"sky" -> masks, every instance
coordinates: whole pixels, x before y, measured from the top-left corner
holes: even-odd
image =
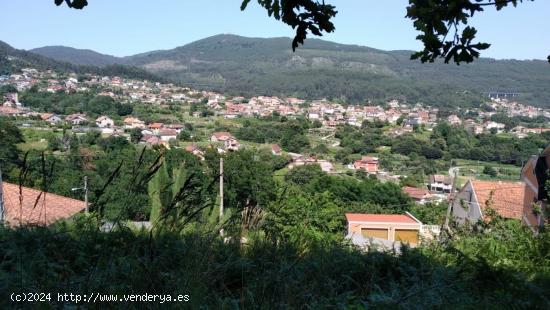
[[[0,0],[0,39],[18,49],[28,49],[50,45],[60,45],[93,50],[101,53],[119,56],[126,56],[149,51],[174,48],[209,36],[224,33],[253,37],[292,37],[295,33],[290,27],[267,16],[267,12],[253,0],[246,11],[240,11],[240,0],[88,0],[89,4],[83,11],[66,8],[65,4],[61,7],[56,7],[53,0],[35,0],[17,1]],[[322,39],[340,43],[361,45],[386,50],[420,50],[422,45],[415,38],[418,33],[414,29],[411,21],[405,18],[408,0],[324,0],[337,7],[338,13],[334,21],[336,32],[324,35]],[[550,39],[547,32],[550,27],[550,0],[537,0],[496,12],[493,7],[476,16],[470,23],[478,29],[478,40],[492,44],[490,49],[483,52],[481,56],[502,59],[545,59],[550,53]]]

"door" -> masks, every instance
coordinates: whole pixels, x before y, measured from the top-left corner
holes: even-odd
[[[367,238],[370,237],[378,238],[388,240],[388,231],[387,229],[371,228],[362,228],[361,231],[362,236],[367,237]]]
[[[414,245],[418,244],[418,230],[404,230],[396,229],[395,232],[395,241],[399,241],[403,243],[408,243]]]

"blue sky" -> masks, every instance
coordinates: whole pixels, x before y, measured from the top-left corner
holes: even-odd
[[[81,11],[55,6],[52,0],[30,0],[24,1],[0,0],[0,39],[17,48],[27,49],[49,45],[61,45],[95,50],[99,52],[119,56],[124,56],[153,50],[174,48],[208,36],[225,33],[256,37],[294,36],[291,28],[268,17],[266,12],[253,0],[245,12],[239,10],[241,0],[89,0],[89,6]],[[372,0],[325,0],[336,6],[339,12],[335,21],[336,29],[334,33],[325,35],[324,39],[341,43],[363,45],[386,50],[401,49],[419,49],[420,45],[415,39],[416,34],[409,19],[405,19],[407,0],[376,1]],[[478,38],[493,45],[483,56],[496,58],[535,59],[545,59],[550,53],[550,40],[547,32],[550,27],[550,0],[537,0],[498,12],[492,8],[473,19],[471,24],[478,28]]]

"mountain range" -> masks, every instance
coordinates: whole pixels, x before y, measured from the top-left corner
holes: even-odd
[[[118,64],[113,64],[98,66],[94,65],[80,64],[77,62],[71,62],[50,58],[33,52],[16,49],[4,42],[0,41],[0,75],[9,74],[17,72],[22,68],[27,67],[44,70],[50,69],[63,72],[69,72],[93,74],[110,76],[113,75],[126,77],[152,80],[156,81],[165,82],[162,78],[143,69],[134,66]]]
[[[28,51],[59,62],[77,65],[105,67],[116,65],[137,67],[168,81],[178,82],[191,87],[244,95],[286,95],[313,99],[326,98],[354,103],[369,101],[375,102],[398,97],[410,102],[422,102],[439,106],[466,106],[478,104],[484,92],[501,91],[520,93],[520,100],[537,106],[550,106],[550,65],[542,60],[500,60],[481,58],[470,64],[463,65],[445,64],[440,62],[425,64],[410,59],[411,51],[385,51],[362,46],[341,44],[317,39],[310,39],[293,53],[290,47],[291,38],[251,38],[233,35],[216,35],[173,49],[148,52],[126,57],[118,57],[62,46],[49,46]]]

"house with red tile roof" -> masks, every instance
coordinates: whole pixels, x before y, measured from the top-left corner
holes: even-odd
[[[114,121],[110,118],[107,116],[101,116],[96,119],[96,125],[100,128],[110,128],[114,127]]]
[[[235,151],[239,150],[240,146],[240,144],[236,139],[232,138],[231,138],[224,141],[224,150],[229,151]]]
[[[62,120],[59,116],[53,113],[45,113],[41,115],[41,119],[53,125],[61,122]]]
[[[138,118],[131,117],[127,117],[123,120],[124,126],[127,129],[131,129],[135,128],[144,129],[145,127],[145,123],[141,120]]]
[[[189,152],[198,157],[199,159],[204,160],[204,153],[198,146],[194,145],[189,145],[185,147],[185,151]]]
[[[26,112],[23,110],[19,108],[6,106],[0,106],[0,115],[11,116],[20,116],[25,114]]]
[[[172,129],[161,129],[160,131],[159,129],[158,135],[159,135],[161,140],[167,142],[173,139],[177,139],[177,135],[178,135],[177,131]]]
[[[435,174],[437,175],[430,175],[429,180],[428,187],[432,192],[445,193],[451,193],[452,189],[452,181],[451,177],[443,175],[439,175]]]
[[[49,225],[60,220],[69,218],[85,210],[85,202],[78,200],[57,195],[26,187],[20,187],[16,184],[3,182],[4,221],[10,226],[29,225]]]
[[[271,149],[272,154],[277,156],[282,154],[282,150],[280,146],[277,144],[272,144]]]
[[[429,201],[432,197],[431,193],[425,188],[418,188],[406,186],[402,188],[403,192],[407,194],[409,196],[418,204],[424,204]]]
[[[523,214],[526,185],[524,182],[509,182],[497,181],[469,180],[456,195],[450,207],[450,213],[456,222],[462,224],[466,222],[473,223],[489,219],[488,214],[488,209],[491,208],[499,215],[504,218],[522,220]]]
[[[85,114],[77,113],[74,114],[71,114],[66,117],[65,116],[65,120],[73,125],[80,125],[89,121]]]
[[[140,143],[144,143],[148,145],[153,146],[161,144],[162,141],[158,136],[149,134],[143,134],[141,139],[140,142]]]
[[[363,239],[376,239],[382,242],[398,243],[407,243],[412,246],[418,245],[420,241],[420,236],[422,229],[422,223],[409,213],[407,212],[404,214],[370,214],[346,213],[346,217],[348,226],[348,239],[359,241]]]
[[[362,169],[369,173],[377,173],[379,169],[379,162],[378,158],[374,157],[367,156],[363,156],[360,160],[355,161],[353,165],[355,169]]]
[[[150,129],[155,135],[158,135],[161,129],[162,129],[166,126],[162,123],[152,123],[146,126]]]
[[[211,137],[210,140],[212,142],[223,142],[232,139],[236,139],[228,132],[214,132]]]
[[[146,126],[149,127],[147,128],[154,130],[158,130],[164,127],[164,124],[162,123],[152,123]]]

